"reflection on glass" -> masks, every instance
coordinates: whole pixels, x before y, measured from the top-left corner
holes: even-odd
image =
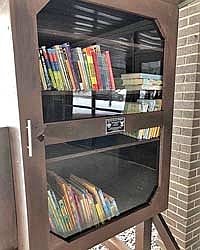
[[[126,89],[116,89],[118,90],[108,91],[101,90],[97,91],[84,91],[74,92],[70,91],[66,92],[48,91],[43,92],[43,106],[44,122],[50,122],[63,121],[67,120],[85,118],[103,116],[111,115],[128,114],[134,113],[147,112],[160,111],[162,107],[162,94],[161,90],[151,90],[129,91]]]
[[[144,136],[146,131],[143,131],[143,137],[137,138],[141,131],[133,131],[133,133],[125,133],[106,136],[48,146],[46,148],[47,160],[47,164],[49,211],[49,217],[52,231],[58,235],[66,239],[94,226],[99,226],[116,217],[121,214],[125,213],[142,205],[148,204],[158,185],[159,139],[151,139]],[[149,132],[153,132],[155,128],[149,128]]]

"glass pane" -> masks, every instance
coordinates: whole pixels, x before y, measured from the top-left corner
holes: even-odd
[[[46,146],[48,186],[49,218],[52,232],[65,239],[69,240],[86,230],[90,230],[94,227],[98,227],[117,217],[149,203],[158,185],[159,144],[159,128],[142,129],[128,134],[124,133],[118,133],[106,136],[77,141],[68,142],[55,145]]]
[[[38,15],[39,58],[40,66],[44,121],[50,122],[86,118],[91,117],[133,113],[155,111],[161,110],[162,106],[162,85],[164,41],[156,25],[154,20],[146,18],[127,12],[112,9],[82,1],[56,0],[51,0],[47,5]]]

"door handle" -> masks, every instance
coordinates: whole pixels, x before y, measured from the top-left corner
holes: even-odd
[[[27,120],[27,127],[26,125],[27,133],[28,142],[27,146],[28,152],[28,156],[31,157],[33,156],[32,139],[32,127],[31,120]]]

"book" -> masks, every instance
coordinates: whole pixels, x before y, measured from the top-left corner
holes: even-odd
[[[112,65],[110,56],[110,52],[109,51],[105,51],[103,54],[105,59],[105,64],[106,62],[109,78],[109,82],[110,88],[111,90],[115,90],[116,88],[113,74]]]
[[[78,51],[74,49],[72,49],[72,59],[74,68],[77,76],[79,87],[80,90],[84,90],[86,87],[86,83],[85,85],[84,79],[83,72],[81,68],[81,65],[79,57]]]
[[[69,185],[59,176],[52,171],[48,171],[47,174],[48,182],[52,189],[53,187],[57,192],[61,193],[70,218],[69,221],[72,230],[76,230],[78,227],[77,215],[77,211],[74,208],[74,201],[72,197],[72,193]]]
[[[128,79],[143,79],[158,80],[162,80],[162,76],[160,75],[153,74],[141,73],[130,73],[126,74],[121,74],[121,77],[123,80]]]
[[[94,90],[99,90],[103,89],[102,81],[101,76],[99,61],[98,56],[101,52],[100,50],[100,46],[96,45],[94,46],[90,46],[89,48],[91,49],[91,53],[93,60],[94,67],[97,81],[97,89]]]
[[[141,79],[134,78],[136,79],[127,79],[123,80],[123,83],[124,87],[126,85],[158,85],[158,86],[162,85],[163,81],[162,83],[162,80],[155,80],[147,79],[139,78]]]
[[[70,179],[71,179],[79,183],[83,186],[92,194],[93,194],[94,197],[96,202],[94,203],[96,203],[97,211],[100,221],[104,221],[106,217],[103,209],[103,206],[100,199],[99,195],[95,186],[95,185],[92,184],[85,180],[73,175],[70,175]]]
[[[162,90],[162,85],[153,85],[145,84],[147,85],[142,84],[140,85],[124,85],[125,89],[129,91],[133,91],[146,90]]]
[[[42,54],[44,58],[44,59],[47,69],[48,72],[50,77],[51,83],[54,87],[56,87],[56,83],[53,72],[51,66],[51,64],[49,58],[48,53],[46,49],[46,46],[42,46],[41,49]]]
[[[126,102],[125,104],[124,113],[127,114],[133,113],[137,113],[141,112],[141,104],[137,102]]]
[[[62,71],[61,66],[59,62],[59,59],[57,55],[56,50],[55,48],[51,48],[51,53],[52,57],[55,67],[55,71],[57,75],[58,81],[58,89],[62,91],[65,90],[65,81]]]
[[[63,86],[64,90],[70,90],[71,88],[71,86],[65,66],[62,56],[61,48],[60,45],[56,45],[52,47],[55,49],[55,53],[58,61],[58,65],[60,70],[61,79]]]
[[[72,86],[72,90],[76,90],[80,89],[79,83],[78,81],[78,77],[75,71],[72,59],[71,51],[71,47],[70,47],[69,43],[65,43],[61,45],[61,46],[63,50],[63,52],[65,56],[65,61],[67,68],[68,72],[70,76]]]
[[[45,75],[41,60],[39,60],[39,69],[41,78],[41,82],[42,88],[43,90],[47,90],[48,88],[46,82]]]
[[[91,89],[96,90],[98,89],[96,74],[94,65],[92,53],[93,49],[89,47],[83,49],[83,53],[85,53],[86,57],[85,56],[85,60],[87,60],[87,62],[89,70],[89,75],[91,83]]]
[[[55,89],[60,90],[61,90],[60,83],[59,75],[58,70],[58,69],[54,60],[52,49],[47,49],[49,59],[51,66],[51,67],[55,81],[54,86]]]
[[[72,50],[73,60],[76,62],[77,66],[76,66],[78,69],[81,77],[81,81],[82,85],[81,86],[81,90],[85,90],[89,89],[89,85],[88,80],[86,75],[86,71],[83,57],[82,50],[80,47],[76,47],[78,48],[73,48]]]
[[[39,51],[39,57],[41,62],[44,75],[44,76],[46,83],[44,86],[46,85],[47,89],[47,90],[51,90],[53,86],[51,81],[48,69],[46,65],[42,50],[40,48]]]
[[[92,223],[92,217],[90,209],[88,209],[88,195],[89,195],[87,190],[79,183],[71,179],[67,179],[67,182],[69,182],[74,190],[75,190],[75,192],[79,197],[79,199],[81,206],[80,212],[82,216],[81,216],[83,223],[83,225],[91,225]]]
[[[110,88],[109,79],[108,70],[104,55],[100,52],[96,52],[97,54],[98,65],[101,77],[101,88],[104,90],[109,90]]]

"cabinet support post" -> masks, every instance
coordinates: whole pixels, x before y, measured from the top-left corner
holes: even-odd
[[[152,219],[150,219],[141,223],[136,226],[136,245],[135,249],[138,250],[150,250],[151,248],[151,239],[152,223]]]
[[[153,218],[153,222],[157,230],[159,235],[165,246],[167,250],[180,250],[180,249],[175,239],[170,230],[161,214],[159,214],[154,217]]]
[[[115,237],[112,238],[102,243],[104,246],[110,250],[129,250],[131,249],[127,246],[126,245],[125,243]]]

